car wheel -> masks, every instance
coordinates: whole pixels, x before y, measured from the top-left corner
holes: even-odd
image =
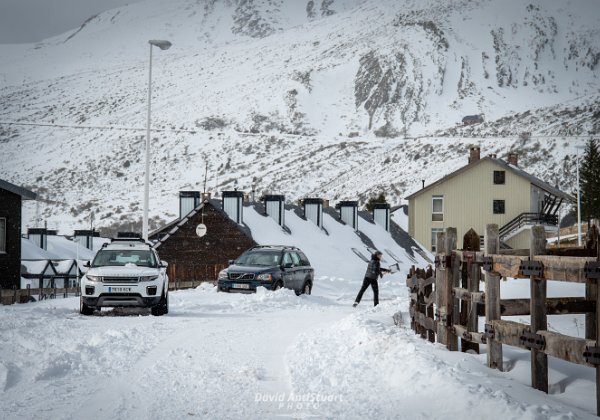
[[[308,282],[307,281],[304,285],[302,294],[310,295],[311,294],[311,290],[312,288],[310,283]]]
[[[164,315],[168,313],[168,291],[166,295],[162,295],[161,299],[159,302],[159,304],[151,308],[151,312],[153,316],[160,316]]]
[[[275,292],[276,290],[280,290],[283,286],[283,285],[281,282],[277,282],[274,288]]]
[[[94,310],[93,307],[91,307],[85,304],[82,297],[80,297],[80,314],[85,315],[92,315]]]

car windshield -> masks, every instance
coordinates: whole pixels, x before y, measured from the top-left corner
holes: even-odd
[[[124,266],[128,264],[133,264],[137,266],[150,267],[157,268],[157,262],[153,252],[149,250],[100,250],[95,257],[92,264],[92,267],[114,266]]]
[[[236,265],[253,266],[273,266],[280,265],[281,259],[281,251],[266,251],[253,251],[247,252],[241,255],[236,261]]]

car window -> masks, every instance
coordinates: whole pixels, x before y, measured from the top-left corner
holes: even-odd
[[[310,266],[310,263],[308,259],[305,254],[301,253],[298,254],[300,255],[303,265],[306,266]]]
[[[283,265],[287,265],[291,263],[293,263],[292,257],[291,257],[290,253],[285,252],[283,259]]]
[[[281,252],[265,251],[251,251],[243,254],[236,260],[236,264],[240,265],[253,266],[274,266],[280,264]]]
[[[100,250],[97,254],[92,263],[92,267],[113,266],[123,266],[127,264],[134,264],[138,266],[153,267],[157,267],[157,261],[153,252],[146,250]]]
[[[294,265],[297,266],[301,266],[303,265],[301,261],[300,257],[296,252],[292,252],[291,255],[292,260]]]

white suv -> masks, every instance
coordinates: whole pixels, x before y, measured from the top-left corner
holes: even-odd
[[[81,280],[80,314],[91,315],[96,308],[107,307],[150,307],[153,315],[160,316],[168,313],[169,306],[168,291],[168,277],[166,273],[167,262],[159,260],[157,253],[150,245],[142,239],[130,238],[117,238],[106,244],[97,252],[91,264],[86,265],[90,268]]]

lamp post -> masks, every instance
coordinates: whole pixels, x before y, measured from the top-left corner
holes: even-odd
[[[145,150],[145,181],[144,188],[143,223],[142,232],[144,240],[148,241],[148,220],[149,198],[149,175],[150,167],[149,163],[150,159],[151,117],[151,105],[152,71],[152,47],[157,46],[162,50],[166,50],[170,48],[172,44],[166,40],[149,40],[150,48],[149,70],[148,93],[147,125],[147,132]]]
[[[579,154],[578,152],[576,161],[577,183],[577,245],[581,247],[581,198],[580,187],[579,164]]]

